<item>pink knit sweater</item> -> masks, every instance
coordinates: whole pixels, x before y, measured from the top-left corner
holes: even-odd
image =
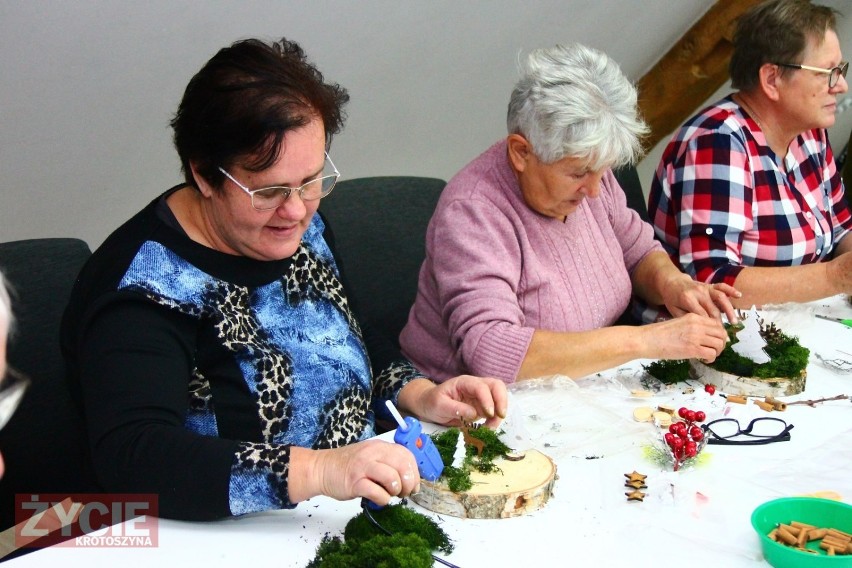
[[[584,331],[612,325],[627,307],[631,297],[630,273],[649,252],[662,249],[654,239],[652,228],[627,206],[624,194],[610,171],[604,176],[599,199],[587,199],[564,222],[537,214],[526,205],[508,160],[505,140],[494,145],[459,172],[444,189],[428,228],[426,240],[426,258],[420,270],[418,295],[400,339],[403,353],[425,374],[439,380],[462,374],[497,377],[507,382],[514,382],[535,330]]]

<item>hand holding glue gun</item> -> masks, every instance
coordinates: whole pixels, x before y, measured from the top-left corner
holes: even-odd
[[[422,425],[418,420],[412,417],[403,418],[391,401],[387,401],[386,406],[398,424],[394,437],[394,442],[405,447],[411,451],[417,462],[420,477],[429,481],[435,481],[441,475],[444,465],[440,455],[431,438],[422,433]]]
[[[414,455],[420,477],[429,481],[434,481],[440,477],[444,466],[443,461],[431,438],[422,432],[422,425],[418,420],[412,417],[403,418],[391,401],[387,401],[386,406],[397,423],[398,427],[394,435],[394,442],[408,449]],[[366,499],[361,500],[363,505],[375,510],[382,507]]]
[[[394,443],[378,439],[366,440],[328,449],[313,449],[295,446],[290,447],[290,466],[288,484],[290,503],[299,503],[319,494],[340,500],[364,497],[378,503],[387,503],[390,498],[397,496],[404,497],[417,490],[421,479],[436,479],[442,472],[442,463],[431,439],[423,435],[420,423],[414,417],[406,420],[399,416],[397,420],[399,424]],[[508,397],[505,384],[500,380],[462,375],[437,384],[425,378],[416,378],[407,383],[398,394],[398,404],[408,413],[430,423],[447,426],[473,420],[480,416],[486,417],[486,426],[496,427],[507,413]]]
[[[403,418],[390,400],[387,400],[386,406],[398,424],[394,437],[395,443],[404,446],[414,455],[421,478],[434,481],[440,477],[444,466],[439,452],[430,437],[422,433],[422,427],[419,421],[412,417]],[[383,508],[363,497],[360,504],[368,520],[383,533],[392,537],[392,533],[382,526],[376,519],[371,512]],[[433,554],[432,557],[434,561],[451,568],[459,568],[459,567]]]

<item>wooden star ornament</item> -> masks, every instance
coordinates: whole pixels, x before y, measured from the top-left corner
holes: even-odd
[[[644,482],[647,477],[647,475],[639,473],[634,470],[632,473],[625,473],[624,475],[628,480],[628,482],[632,482],[637,481]]]
[[[628,501],[643,501],[645,496],[644,492],[637,490],[633,490],[635,491],[625,493]]]

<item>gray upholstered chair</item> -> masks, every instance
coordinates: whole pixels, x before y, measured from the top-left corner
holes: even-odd
[[[81,240],[64,238],[44,238],[0,243],[0,267],[11,287],[15,325],[8,339],[8,364],[29,377],[31,383],[18,409],[10,421],[0,432],[0,450],[6,463],[6,473],[0,481],[0,530],[14,524],[14,494],[51,493],[81,493],[95,490],[87,453],[82,418],[72,402],[65,380],[65,369],[59,346],[60,321],[79,270],[90,255],[89,246]]]
[[[635,210],[643,221],[649,222],[649,217],[646,198],[642,188],[639,176],[636,168],[633,164],[629,164],[613,170],[614,175],[622,188],[625,194],[627,201],[627,206]],[[620,317],[617,321],[615,325],[639,325],[640,323],[636,317],[632,312],[632,303]]]
[[[643,191],[636,167],[633,165],[626,165],[612,171],[626,195],[628,208],[629,207],[637,211],[643,221],[648,222],[649,218],[647,207],[647,201]]]
[[[427,226],[445,182],[436,178],[401,176],[369,177],[340,181],[330,195],[322,200],[319,210],[329,220],[351,293],[363,320],[369,321],[398,344],[399,334],[407,321],[409,311],[415,299],[420,266],[425,256],[425,235]]]

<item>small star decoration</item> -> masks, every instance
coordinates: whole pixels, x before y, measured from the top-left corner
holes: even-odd
[[[628,501],[643,501],[645,496],[644,492],[637,490],[633,490],[635,491],[625,493]]]
[[[639,473],[634,470],[632,473],[625,473],[624,476],[631,482],[637,481],[644,482],[647,476],[647,475]]]
[[[643,501],[646,494],[639,490],[647,487],[644,480],[648,477],[644,474],[641,474],[634,470],[632,473],[625,473],[624,475],[627,480],[624,486],[633,488],[633,490],[625,493],[628,501]]]

